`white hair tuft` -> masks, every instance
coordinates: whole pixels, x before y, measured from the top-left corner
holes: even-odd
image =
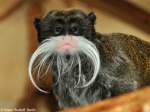
[[[39,61],[38,70],[38,77],[40,77],[41,69],[45,64],[46,63],[48,58],[53,54],[56,53],[57,68],[58,76],[56,83],[56,84],[60,82],[59,81],[61,77],[61,75],[68,72],[74,67],[73,64],[73,63],[76,64],[77,62],[79,69],[78,67],[79,74],[77,75],[79,75],[77,83],[75,86],[75,87],[80,88],[86,87],[92,84],[95,80],[99,72],[101,67],[100,66],[100,57],[99,52],[95,45],[92,42],[81,36],[70,36],[71,38],[72,39],[77,42],[77,45],[75,49],[69,54],[73,55],[73,56],[69,62],[63,61],[65,60],[62,54],[57,51],[57,45],[59,42],[59,40],[61,40],[65,38],[65,36],[58,36],[56,37],[51,37],[50,39],[46,39],[37,49],[33,54],[30,60],[29,65],[29,77],[34,86],[40,91],[46,93],[48,93],[48,91],[46,91],[40,88],[36,83],[33,78],[32,73],[33,66],[38,57],[41,56],[41,60]],[[78,52],[84,53],[89,59],[92,63],[91,63],[94,69],[93,70],[92,76],[90,80],[88,82],[84,82],[83,85],[79,86],[79,84],[81,81],[81,76],[87,74],[82,73],[82,69],[81,68],[85,65],[81,65],[81,58],[78,54],[80,53]],[[50,68],[51,64],[48,64],[46,71]],[[53,61],[52,59],[51,61]],[[68,39],[68,36],[67,37]]]

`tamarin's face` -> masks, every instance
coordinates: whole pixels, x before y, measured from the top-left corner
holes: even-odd
[[[50,67],[57,75],[59,81],[63,75],[69,72],[72,72],[72,74],[76,71],[78,71],[74,75],[78,76],[78,79],[74,81],[74,85],[82,87],[85,87],[89,85],[95,80],[96,76],[97,75],[100,68],[100,62],[99,53],[95,45],[92,41],[94,37],[95,33],[94,25],[96,17],[94,13],[85,14],[84,12],[78,10],[74,10],[64,11],[52,10],[54,11],[50,11],[46,17],[42,19],[35,19],[34,23],[37,30],[38,35],[38,39],[40,44],[36,51],[33,54],[30,61],[29,68],[29,72],[31,80],[36,88],[44,92],[44,91],[39,88],[35,83],[32,77],[32,69],[34,68],[33,64],[36,62],[38,70],[38,74],[39,78],[43,73],[44,75],[44,70],[49,71]],[[89,67],[89,71],[84,70],[83,66]],[[90,73],[89,79],[85,77],[89,75],[88,73]],[[85,61],[87,64],[85,65]],[[87,72],[86,74],[85,71]]]
[[[59,11],[55,10],[54,11],[50,11],[47,16],[43,19],[36,19],[35,21],[35,25],[37,29],[39,35],[38,38],[39,42],[40,42],[48,38],[56,36],[64,36],[68,35],[79,36],[84,36],[85,38],[89,38],[95,33],[94,29],[94,25],[96,17],[94,13],[92,13],[86,14],[78,10],[63,11]]]

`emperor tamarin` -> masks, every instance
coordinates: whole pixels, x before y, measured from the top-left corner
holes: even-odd
[[[93,103],[99,100],[112,97],[124,93],[129,92],[150,84],[150,43],[142,40],[134,36],[120,33],[103,34],[95,31],[95,26],[96,15],[92,12],[87,14],[79,10],[51,10],[44,18],[40,19],[35,19],[34,23],[37,30],[38,35],[39,47],[35,51],[32,56],[29,65],[29,75],[32,82],[35,87],[39,90],[43,92],[48,92],[39,87],[33,77],[33,72],[37,71],[35,76],[39,79],[44,76],[49,74],[47,73],[52,71],[53,83],[53,91],[57,98],[59,106],[64,108],[67,107],[74,107],[87,104]]]

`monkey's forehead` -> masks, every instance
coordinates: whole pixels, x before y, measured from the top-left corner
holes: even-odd
[[[69,10],[53,10],[49,11],[49,13],[43,18],[46,19],[54,17],[58,17],[62,16],[66,17],[71,16],[82,18],[83,18],[83,19],[87,17],[87,14],[84,12],[78,9],[73,9]]]

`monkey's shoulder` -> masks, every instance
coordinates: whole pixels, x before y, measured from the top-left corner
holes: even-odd
[[[147,56],[150,56],[150,42],[143,40],[140,38],[132,35],[121,33],[111,33],[107,34],[97,33],[96,36],[95,40],[99,43],[103,44],[105,46],[106,43],[113,47],[122,48],[127,48],[125,47],[131,48],[131,47],[136,49],[149,55]]]
[[[103,41],[116,42],[122,42],[120,43],[125,42],[131,42],[143,44],[143,43],[148,44],[150,45],[150,42],[145,41],[143,40],[139,37],[134,36],[134,35],[122,33],[98,33],[97,31],[96,36],[96,38],[98,38]]]
[[[97,33],[95,40],[96,41],[95,43],[98,48],[102,59],[104,59],[101,61],[107,65],[114,62],[114,59],[123,58],[124,60],[128,59],[132,62],[137,65],[142,66],[141,64],[142,63],[144,63],[146,67],[147,65],[148,67],[150,60],[150,43],[132,35],[122,34],[124,33],[119,33],[103,34]],[[140,67],[142,68],[144,67]]]

